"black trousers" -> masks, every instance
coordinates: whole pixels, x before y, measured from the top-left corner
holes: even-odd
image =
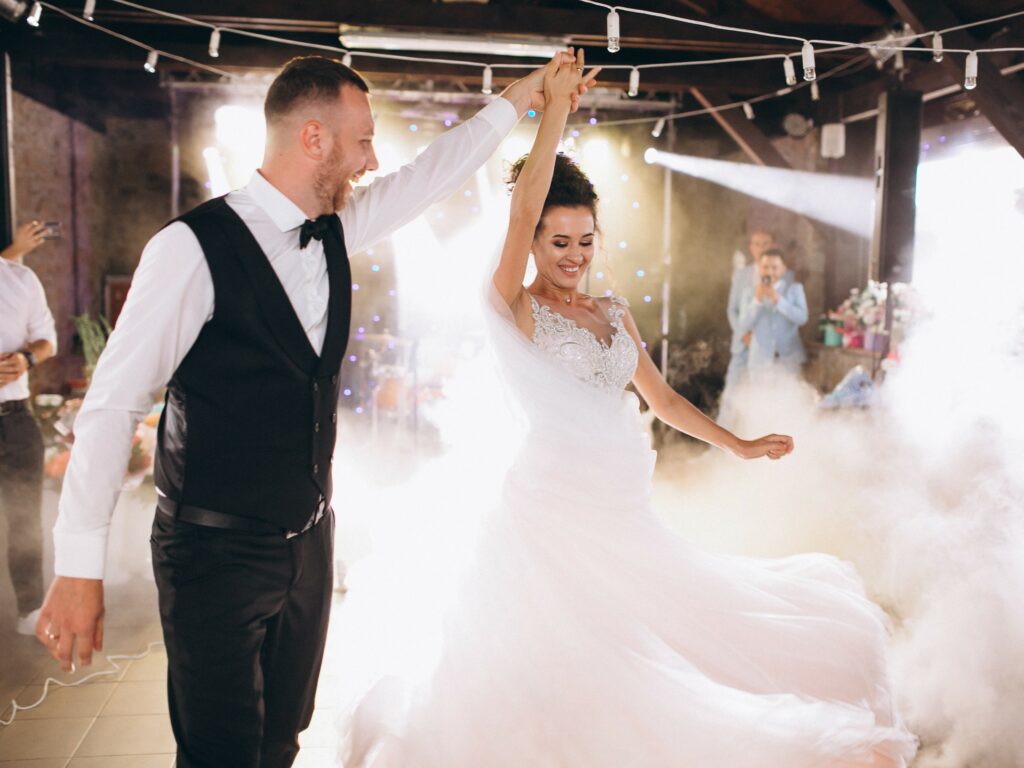
[[[168,687],[170,718],[178,747],[176,768],[288,768],[298,753],[298,734],[309,725],[324,650],[331,597],[334,522],[333,511],[306,533],[287,539],[282,535],[243,532],[189,524],[157,512],[151,540],[162,625],[168,657]]]
[[[19,614],[24,615],[40,607],[43,599],[41,504],[44,449],[40,432],[33,416],[27,411],[19,411],[0,416],[0,506],[8,520],[8,566],[16,594]]]

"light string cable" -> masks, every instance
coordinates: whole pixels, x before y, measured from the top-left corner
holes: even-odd
[[[339,46],[333,46],[260,33],[229,26],[222,26],[127,0],[110,0],[120,5],[197,26],[250,38],[360,57],[421,63],[445,64],[483,69],[529,69],[533,65],[518,63],[486,63],[449,58],[425,57],[352,50]],[[578,1],[612,10],[616,9],[725,31],[731,31],[799,42],[808,42],[834,46],[819,52],[825,53],[856,49],[884,51],[904,51],[928,53],[929,49],[917,46],[911,47],[877,43],[855,43],[823,39],[806,40],[802,37],[718,24],[667,14],[622,6],[613,6],[593,0]],[[783,59],[795,54],[779,53],[705,60],[636,65],[637,69],[695,66]],[[1024,10],[941,30],[939,34],[1024,15]],[[990,49],[976,49],[976,53],[1024,52],[1024,48],[994,48]],[[896,41],[910,41],[934,35],[935,31],[903,36]],[[632,69],[630,65],[607,64],[604,69]],[[971,49],[947,49],[951,53],[971,54]]]
[[[146,650],[138,654],[113,654],[105,656],[106,661],[110,664],[111,668],[94,672],[72,682],[64,682],[52,677],[48,677],[44,684],[42,693],[36,701],[27,705],[20,705],[12,698],[11,705],[12,712],[8,718],[0,718],[0,726],[6,727],[13,723],[18,712],[31,710],[40,706],[49,694],[51,684],[58,687],[77,687],[99,677],[113,675],[121,671],[122,667],[117,662],[122,661],[130,661],[143,659],[149,655],[155,648],[164,646],[163,642],[151,642],[147,644]]]
[[[624,6],[613,5],[595,0],[576,0],[581,3],[606,9],[611,13],[621,12],[647,16],[705,28],[804,43],[817,43],[825,45],[839,46],[836,50],[858,49],[884,51],[903,51],[929,53],[929,49],[916,46],[908,47],[877,42],[861,42],[857,43],[820,38],[808,38],[716,23],[655,11]],[[899,41],[911,41],[983,25],[1024,15],[1024,10],[943,29],[901,36],[893,39]],[[991,49],[946,49],[950,52],[961,53],[979,52],[1023,52],[1024,48],[993,48]]]
[[[717,113],[733,109],[740,109],[747,105],[751,105],[786,96],[800,89],[811,87],[812,82],[802,82],[794,86],[785,87],[772,92],[749,98],[705,108],[658,115],[652,117],[632,118],[608,121],[604,121],[595,126],[586,126],[587,131],[608,127],[649,123],[655,123],[662,120],[673,121]],[[819,75],[815,82],[833,77],[854,66],[864,63],[865,57],[857,57],[841,64]]]
[[[44,0],[40,0],[40,5],[61,15],[83,25],[99,31],[128,43],[146,51],[155,52],[160,56],[227,78],[231,78],[231,74],[226,71],[164,50],[144,43],[134,38],[127,36],[82,17]]]

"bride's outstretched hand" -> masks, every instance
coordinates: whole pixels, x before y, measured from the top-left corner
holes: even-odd
[[[777,460],[791,453],[794,448],[793,438],[787,435],[771,434],[752,440],[740,440],[738,446],[734,452],[739,458],[752,459],[767,457],[772,460]]]

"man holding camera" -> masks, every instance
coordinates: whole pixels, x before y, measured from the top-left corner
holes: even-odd
[[[8,568],[16,592],[19,616],[17,632],[33,636],[40,605],[43,599],[41,505],[43,454],[42,438],[29,406],[28,370],[54,354],[56,347],[55,327],[42,284],[31,269],[20,264],[20,258],[42,243],[44,224],[32,222],[19,228],[15,241],[2,252],[0,260],[0,505],[8,519]]]
[[[806,357],[798,329],[808,321],[808,310],[803,286],[788,272],[782,251],[776,248],[768,248],[757,261],[758,280],[745,288],[741,295],[740,305],[741,309],[736,331],[739,335],[751,333],[748,366],[752,372],[774,366],[797,372]]]

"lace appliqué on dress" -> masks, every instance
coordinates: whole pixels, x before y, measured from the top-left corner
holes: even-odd
[[[535,324],[532,342],[564,365],[579,379],[600,389],[613,393],[622,391],[632,379],[638,360],[638,350],[623,323],[627,302],[623,298],[613,297],[608,313],[614,332],[608,344],[600,340],[588,329],[580,326],[574,321],[540,303],[531,294],[532,314]]]

